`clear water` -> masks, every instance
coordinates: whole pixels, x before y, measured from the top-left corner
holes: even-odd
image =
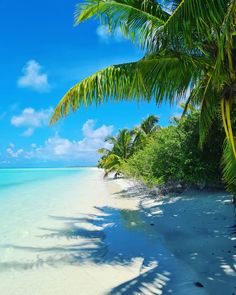
[[[78,191],[79,183],[91,172],[89,168],[67,168],[63,169],[0,169],[0,214],[1,218],[0,231],[0,244],[9,244],[23,241],[26,238],[32,234],[33,230],[42,224],[49,215],[61,209],[65,211],[71,206],[71,202],[79,201],[78,200],[80,196]]]
[[[30,169],[0,169],[0,197],[4,196],[4,192],[3,189],[8,188],[12,190],[16,189],[16,186],[24,185],[28,185],[30,183],[38,184],[40,182],[45,181],[49,181],[58,178],[64,178],[69,176],[73,176],[85,173],[89,170],[86,168],[60,168],[62,169],[54,168],[40,168]]]

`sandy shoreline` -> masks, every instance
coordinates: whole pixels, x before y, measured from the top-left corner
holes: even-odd
[[[62,204],[57,209],[53,208],[49,211],[51,215],[44,216],[37,222],[37,228],[26,231],[22,228],[19,239],[15,244],[7,244],[2,241],[0,247],[5,255],[1,255],[0,268],[0,294],[9,295],[33,295],[37,294],[41,295],[62,294],[75,295],[106,294],[114,287],[138,275],[138,272],[142,259],[134,259],[128,264],[117,263],[102,261],[106,245],[103,241],[104,239],[104,229],[108,228],[112,225],[102,221],[108,214],[103,212],[100,208],[114,205],[117,201],[111,197],[113,193],[120,191],[120,186],[116,183],[105,183],[103,179],[103,171],[93,168],[92,167],[90,175],[78,179],[78,184],[75,179],[67,184],[69,195],[68,202]],[[124,202],[118,202],[121,207],[133,207],[134,201],[124,200]]]
[[[61,209],[52,213],[50,218],[45,218],[39,228],[29,234],[23,242],[16,245],[5,245],[8,256],[0,261],[0,294],[9,295],[47,295],[56,294],[60,295],[139,294],[182,294],[236,294],[236,238],[231,227],[235,224],[233,208],[227,194],[200,195],[196,196],[190,195],[174,198],[164,198],[158,199],[126,180],[116,179],[103,180],[103,171],[96,169],[92,169],[89,177],[83,178],[84,186],[79,181],[73,188],[75,195]],[[76,195],[77,189],[82,197],[77,200]],[[196,286],[195,283],[201,283],[204,287]]]
[[[162,197],[158,198],[142,188],[134,187],[128,188],[127,195],[137,195],[140,199],[140,208],[144,213],[146,220],[153,228],[155,233],[159,238],[164,248],[164,253],[158,263],[170,272],[169,291],[173,294],[236,294],[236,237],[235,226],[236,222],[235,209],[232,204],[231,196],[223,192],[188,192],[176,197]],[[164,289],[163,294],[170,293]],[[164,262],[162,258],[164,254],[166,256]]]

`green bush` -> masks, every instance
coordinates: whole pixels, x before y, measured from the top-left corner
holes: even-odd
[[[200,185],[201,184],[211,186],[221,183],[221,164],[222,145],[224,138],[224,134],[220,124],[220,120],[214,123],[209,137],[208,136],[202,151],[199,147],[199,113],[195,111],[190,114],[184,119],[179,121],[178,126],[174,125],[164,128],[159,129],[149,140],[145,147],[141,150],[135,153],[122,167],[123,173],[130,177],[143,180],[146,184],[151,185],[161,184],[170,182],[174,182],[184,184]]]

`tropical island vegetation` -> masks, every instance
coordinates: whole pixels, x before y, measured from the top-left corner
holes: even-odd
[[[150,116],[141,123],[140,126],[130,130],[126,129],[120,130],[116,137],[110,137],[105,140],[112,144],[110,149],[101,149],[102,157],[99,163],[99,167],[104,168],[107,174],[111,172],[120,173],[129,177],[140,180],[149,186],[156,185],[163,188],[168,186],[172,189],[183,188],[187,186],[191,186],[203,188],[207,187],[216,188],[223,187],[221,168],[222,145],[224,141],[224,133],[219,119],[213,123],[213,130],[207,137],[202,149],[198,147],[199,137],[199,125],[198,123],[200,114],[198,110],[193,110],[188,112],[183,119],[173,118],[170,126],[161,128],[158,124],[158,118],[154,116]]]
[[[87,107],[95,103],[99,105],[107,101],[135,100],[154,101],[158,105],[165,101],[174,104],[184,99],[185,105],[183,112],[183,117],[187,112],[190,105],[200,110],[187,115],[187,118],[168,127],[154,132],[151,136],[141,136],[127,130],[122,130],[117,137],[108,139],[114,144],[111,151],[105,151],[100,164],[108,171],[114,168],[117,172],[121,170],[149,182],[183,181],[189,183],[216,183],[221,182],[221,166],[224,181],[229,191],[236,192],[236,149],[235,145],[236,93],[236,0],[181,0],[166,1],[146,0],[87,0],[77,5],[75,16],[75,24],[77,25],[93,17],[98,18],[113,34],[118,29],[137,46],[143,50],[143,58],[135,62],[111,66],[100,71],[81,81],[67,92],[58,105],[50,122],[55,123],[61,118],[75,111],[83,105]],[[123,139],[127,145],[122,158],[118,151],[114,152]]]

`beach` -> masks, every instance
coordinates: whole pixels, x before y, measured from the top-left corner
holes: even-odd
[[[179,196],[158,196],[134,182],[123,179],[103,178],[103,170],[95,168],[85,168],[76,170],[50,171],[50,178],[44,170],[39,173],[48,176],[35,183],[37,176],[25,185],[21,183],[15,189],[3,188],[6,199],[1,198],[1,223],[0,294],[9,295],[37,295],[66,294],[70,295],[125,294],[236,294],[236,242],[234,209],[229,195],[223,192],[206,192],[202,193],[188,192]]]

